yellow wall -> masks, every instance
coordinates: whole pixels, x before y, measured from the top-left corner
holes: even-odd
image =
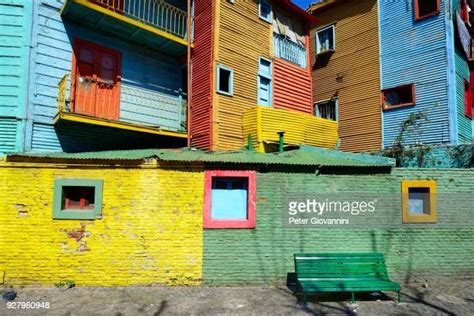
[[[104,286],[160,283],[173,284],[199,284],[201,278],[203,245],[202,230],[203,170],[192,169],[162,168],[150,163],[141,168],[67,167],[50,164],[34,165],[23,163],[12,163],[0,162],[0,250],[0,276],[3,272],[6,285],[37,284],[52,285],[69,279],[79,285],[99,285]],[[102,179],[104,183],[102,220],[52,220],[52,211],[54,179],[60,177]]]
[[[338,139],[338,123],[331,120],[321,118],[305,113],[288,110],[270,108],[268,107],[256,106],[244,112],[243,127],[246,135],[251,135],[253,147],[259,152],[268,152],[276,150],[274,144],[278,144],[279,138],[278,131],[285,131],[284,138],[285,145],[299,145],[303,144],[313,146],[333,149],[337,145]]]
[[[257,84],[258,62],[259,57],[271,58],[272,36],[272,29],[270,24],[260,19],[258,13],[258,0],[238,1],[232,4],[227,1],[216,1],[216,28],[214,54],[215,58],[214,65],[214,77],[216,73],[216,64],[222,64],[234,70],[234,93],[232,97],[215,93],[213,121],[214,150],[225,150],[241,148],[244,144],[244,136],[242,130],[243,111],[257,105]]]
[[[323,11],[313,13],[321,22],[310,31],[310,50],[312,58],[313,80],[313,101],[317,102],[338,96],[340,149],[347,151],[367,151],[380,149],[382,136],[381,123],[380,80],[377,0],[362,0],[360,1],[342,1],[338,4]],[[315,34],[318,30],[332,24],[336,25],[335,33],[336,45],[335,52],[330,55],[316,56]]]

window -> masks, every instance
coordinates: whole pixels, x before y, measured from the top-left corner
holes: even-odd
[[[221,94],[232,96],[233,94],[233,70],[222,65],[218,65],[217,68],[217,92]]]
[[[269,23],[273,23],[272,18],[272,7],[270,3],[266,0],[259,0],[259,17],[263,20]]]
[[[405,85],[393,88],[382,90],[382,102],[383,102],[382,106],[384,110],[386,110],[406,106],[410,106],[415,105],[415,87],[412,83],[408,85]]]
[[[102,212],[102,196],[103,184],[102,180],[78,179],[56,179],[55,183],[53,209],[53,219],[95,219],[101,216]]]
[[[336,26],[332,25],[330,26],[325,28],[318,31],[317,30],[316,37],[316,52],[317,54],[321,54],[329,52],[333,52],[335,49],[335,27]]]
[[[415,20],[419,20],[427,18],[436,15],[438,15],[440,11],[440,0],[414,0],[414,10]]]
[[[255,228],[256,223],[255,208],[255,202],[256,198],[255,189],[255,171],[206,171],[205,176],[205,191],[204,214],[204,228]]]
[[[258,97],[257,104],[264,106],[272,106],[272,62],[264,58],[259,58],[258,85]]]
[[[338,107],[337,109],[338,98],[319,102],[315,103],[314,108],[314,114],[315,116],[335,121],[338,121]]]
[[[436,182],[432,180],[402,180],[402,212],[403,223],[436,223],[437,219],[436,202]]]
[[[465,116],[466,116],[471,119],[472,119],[472,109],[473,101],[471,87],[471,86],[469,82],[470,81],[464,80],[464,108]]]

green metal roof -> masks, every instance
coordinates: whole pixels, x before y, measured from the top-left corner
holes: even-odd
[[[348,153],[332,150],[304,146],[297,150],[293,150],[282,153],[270,153],[262,154],[251,151],[217,152],[207,152],[199,150],[177,149],[153,149],[123,150],[92,152],[72,153],[54,152],[32,153],[23,153],[9,154],[6,161],[31,160],[45,159],[52,160],[136,160],[155,159],[163,161],[219,163],[246,164],[296,165],[305,166],[329,166],[352,167],[390,167],[396,165],[393,159],[363,154]]]

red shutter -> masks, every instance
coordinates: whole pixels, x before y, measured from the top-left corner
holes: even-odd
[[[465,115],[470,118],[472,118],[472,95],[471,86],[469,82],[470,81],[464,80],[464,101]]]
[[[466,0],[461,0],[460,5],[460,15],[462,19],[464,22],[468,22],[469,18],[469,16],[467,6]]]

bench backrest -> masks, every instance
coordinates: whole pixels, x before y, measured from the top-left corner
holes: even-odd
[[[320,280],[389,280],[387,269],[384,257],[382,253],[329,253],[309,254],[294,254],[295,266],[295,271],[299,281]]]

